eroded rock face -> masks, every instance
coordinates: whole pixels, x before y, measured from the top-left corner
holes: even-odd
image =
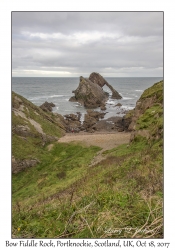
[[[70,101],[76,101],[80,103],[87,108],[95,108],[99,107],[104,104],[107,99],[107,95],[103,90],[98,84],[94,83],[88,79],[81,76],[80,78],[80,82],[78,88],[74,91],[75,95],[75,97],[74,98],[70,98]]]
[[[78,87],[76,90],[72,91],[75,95],[68,100],[74,102],[78,102],[80,103],[87,108],[94,108],[101,107],[102,110],[105,110],[105,102],[107,101],[108,97],[108,93],[104,92],[102,88],[105,85],[109,87],[112,92],[112,98],[118,99],[122,98],[118,92],[98,73],[94,72],[89,76],[89,79],[81,76],[80,78],[80,82]]]
[[[35,135],[31,133],[30,128],[26,125],[18,125],[12,128],[13,133],[17,134],[18,135],[23,137],[27,137],[30,136],[35,137]]]
[[[51,103],[53,102],[50,103],[46,101],[45,100],[45,104],[44,102],[40,107],[43,111],[47,112],[51,112],[52,111],[52,107],[55,107],[55,104]]]
[[[30,159],[20,160],[16,160],[14,156],[12,156],[12,173],[17,173],[23,171],[24,169],[36,166],[40,161],[37,159]]]
[[[112,98],[115,99],[121,99],[122,97],[107,81],[98,73],[94,72],[90,74],[89,79],[93,82],[97,84],[101,87],[103,87],[105,85],[111,90],[112,94]]]
[[[90,74],[89,79],[90,80],[95,83],[98,84],[101,88],[108,82],[98,73],[94,72]]]

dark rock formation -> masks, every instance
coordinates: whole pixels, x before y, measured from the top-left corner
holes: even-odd
[[[80,121],[81,115],[78,111],[76,116],[76,114],[72,114],[64,115],[65,119],[66,128],[66,132],[79,132],[81,129],[81,123]]]
[[[112,98],[115,99],[121,99],[122,97],[110,84],[106,82],[106,84],[112,92]]]
[[[90,80],[95,83],[98,84],[101,88],[108,82],[98,73],[94,72],[90,74],[89,79]]]
[[[127,131],[129,131],[129,126],[132,120],[132,116],[127,116],[129,117],[125,116],[120,118],[119,118],[117,122],[116,123],[116,127],[118,132]]]
[[[52,102],[50,103],[46,101],[46,102],[41,105],[40,107],[43,111],[47,112],[51,112],[52,111],[52,107],[55,107],[55,103],[54,105]]]
[[[121,107],[123,105],[121,103],[117,103],[115,106]]]
[[[93,82],[97,84],[101,87],[105,86],[103,85],[109,86],[107,87],[111,90],[112,94],[112,98],[115,99],[120,99],[122,98],[120,94],[104,79],[99,73],[94,72],[90,74],[89,79]]]
[[[75,95],[75,97],[70,98],[70,101],[76,101],[80,103],[86,107],[87,108],[95,108],[99,107],[104,104],[107,99],[107,96],[100,86],[85,78],[81,76],[80,78],[80,82],[78,88],[74,91]]]
[[[87,131],[88,132],[94,132],[96,129],[95,125],[96,125],[99,120],[104,118],[105,113],[99,112],[97,111],[87,110],[87,114],[85,114],[83,125],[83,129]]]
[[[87,114],[91,117],[95,118],[98,122],[99,119],[103,119],[106,113],[95,111],[91,110],[87,110]]]
[[[102,111],[105,110],[106,110],[106,106],[105,105],[101,105],[101,107],[100,107]]]
[[[119,99],[121,99],[122,98],[118,92],[98,73],[92,72],[89,78],[80,77],[80,82],[78,87],[76,90],[72,91],[75,95],[69,99],[69,101],[76,102],[78,102],[85,106],[87,108],[94,108],[101,107],[102,110],[105,110],[105,103],[108,98],[108,93],[104,92],[102,88],[105,85],[109,87],[112,92],[112,98]]]

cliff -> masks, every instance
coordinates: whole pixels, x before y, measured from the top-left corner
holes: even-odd
[[[61,115],[50,113],[52,112],[45,112],[40,108],[36,106],[29,101],[23,97],[19,95],[12,91],[12,155],[12,171],[15,173],[29,167],[36,165],[40,160],[40,156],[42,153],[42,148],[49,143],[56,141],[61,136],[65,133],[65,128],[63,123],[64,119]]]
[[[158,139],[162,138],[163,136],[163,81],[160,81],[149,88],[145,90],[137,102],[135,108],[127,113],[123,118],[124,119],[119,120],[118,124],[120,128],[123,128],[123,130],[132,132],[131,137],[131,141],[138,136],[140,136],[144,137],[149,140]]]

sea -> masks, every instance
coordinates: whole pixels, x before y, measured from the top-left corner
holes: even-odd
[[[21,95],[36,105],[39,106],[45,102],[45,101],[54,103],[55,105],[52,111],[63,115],[80,112],[82,114],[81,121],[83,121],[86,110],[82,105],[77,102],[69,102],[70,97],[75,95],[71,92],[78,87],[80,81],[78,77],[61,78],[55,77],[12,77],[12,90],[18,94]],[[109,98],[107,102],[106,101],[105,119],[115,116],[122,116],[129,110],[133,109],[144,90],[151,86],[155,83],[160,81],[164,78],[160,77],[105,77],[109,84],[111,84],[115,90],[117,90],[122,97],[123,98],[119,100],[111,98],[112,94],[109,88],[106,86],[103,87],[104,91],[109,92]],[[122,106],[116,106],[119,102]],[[94,110],[100,111],[100,107]]]

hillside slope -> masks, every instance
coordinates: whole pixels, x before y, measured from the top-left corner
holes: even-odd
[[[163,238],[163,82],[159,82],[148,89],[144,91],[134,110],[128,113],[126,119],[130,120],[129,128],[132,132],[131,140],[129,144],[124,144],[110,150],[103,152],[105,159],[95,165],[91,166],[91,162],[94,156],[99,152],[100,148],[95,146],[87,147],[79,143],[53,143],[53,147],[48,151],[46,146],[40,162],[34,168],[27,168],[23,171],[13,175],[12,185],[12,237],[29,238]]]
[[[40,157],[43,153],[42,151],[44,146],[50,142],[57,141],[59,137],[65,134],[65,129],[62,121],[64,118],[59,115],[48,112],[47,113],[23,97],[19,95],[12,91],[12,171],[15,173],[29,167],[36,165],[40,161]]]

